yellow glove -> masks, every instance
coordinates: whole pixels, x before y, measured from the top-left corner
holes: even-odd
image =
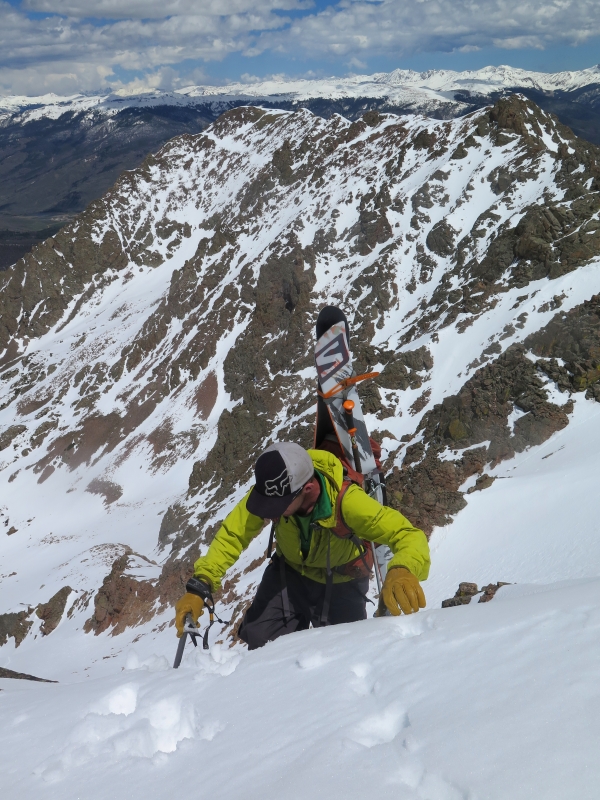
[[[406,567],[392,567],[387,573],[382,590],[382,596],[384,604],[393,616],[397,616],[403,613],[410,614],[426,606],[424,593],[416,577]]]
[[[191,614],[194,624],[197,624],[199,618],[203,613],[204,601],[200,596],[186,592],[177,602],[175,606],[176,613],[175,620],[178,639],[183,635],[186,615]]]

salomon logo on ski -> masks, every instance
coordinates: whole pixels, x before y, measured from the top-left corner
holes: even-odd
[[[340,333],[315,354],[315,360],[320,382],[324,382],[332,375],[342,369],[350,360],[350,356],[345,337],[343,333]]]

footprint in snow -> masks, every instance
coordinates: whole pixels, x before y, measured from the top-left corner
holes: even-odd
[[[319,651],[304,653],[297,659],[296,663],[300,669],[309,670],[318,668],[328,663],[331,659],[326,657]]]
[[[101,715],[106,715],[111,714],[128,716],[136,710],[138,691],[138,686],[133,683],[128,683],[120,686],[113,690],[92,706],[92,712]]]
[[[401,730],[410,724],[406,713],[398,704],[394,703],[382,711],[368,716],[359,723],[350,734],[349,738],[355,742],[369,748],[391,742]]]
[[[366,663],[359,663],[351,667],[351,672],[353,676],[350,681],[350,686],[355,693],[360,696],[366,696],[375,692],[376,682],[368,678],[372,666]]]
[[[414,791],[410,796],[420,800],[465,800],[472,795],[468,792],[464,792],[437,774],[427,771],[422,763],[415,758],[407,757],[401,763],[388,777],[388,782],[392,784],[399,784]]]

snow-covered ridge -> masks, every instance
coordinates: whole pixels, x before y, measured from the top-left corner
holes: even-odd
[[[534,72],[507,66],[487,67],[474,71],[431,70],[419,73],[411,70],[396,70],[390,73],[378,73],[371,75],[357,75],[341,78],[289,80],[266,80],[251,84],[235,83],[224,86],[192,86],[170,92],[150,91],[140,94],[121,92],[106,94],[61,96],[50,94],[35,97],[7,96],[0,98],[0,119],[15,115],[22,115],[22,121],[43,118],[56,119],[65,113],[98,112],[111,115],[125,108],[165,105],[182,106],[203,103],[228,103],[241,100],[252,102],[274,99],[296,103],[321,98],[334,100],[363,98],[386,99],[392,104],[410,106],[445,103],[454,99],[455,92],[468,92],[485,95],[511,89],[528,88],[546,92],[569,91],[600,82],[600,65],[583,70],[554,73]]]

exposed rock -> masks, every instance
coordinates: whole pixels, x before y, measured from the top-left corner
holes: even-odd
[[[33,611],[32,607],[26,611],[24,610],[19,612],[9,613],[0,615],[0,646],[6,644],[9,637],[13,638],[15,643],[15,647],[18,647],[26,636],[33,623],[29,618]]]
[[[0,451],[6,449],[12,442],[16,438],[22,433],[26,430],[26,426],[22,425],[13,425],[4,431],[0,436]]]
[[[483,603],[488,602],[493,598],[500,587],[511,584],[504,582],[497,582],[499,583],[486,585],[479,590],[477,584],[473,583],[460,583],[458,589],[453,598],[442,601],[441,607],[446,608],[469,604],[474,597],[479,595],[478,603]]]
[[[499,588],[506,585],[511,585],[506,582],[499,582],[495,584],[490,584],[486,586],[482,587],[482,595],[478,602],[481,603],[489,602],[495,595]]]
[[[453,597],[442,601],[441,607],[444,608],[452,607],[469,604],[472,598],[478,594],[479,590],[477,584],[466,582],[460,583],[457,591]]]
[[[467,495],[477,491],[481,491],[489,487],[493,484],[496,479],[494,476],[491,476],[486,473],[478,477],[474,486],[470,487],[467,491]]]
[[[600,296],[595,296],[569,312],[557,314],[545,328],[527,337],[522,345],[514,345],[496,360],[478,370],[457,395],[447,398],[425,415],[419,427],[424,432],[423,443],[406,448],[402,470],[395,470],[388,480],[388,489],[401,499],[401,509],[409,519],[429,533],[435,525],[445,525],[466,503],[459,488],[466,479],[477,472],[482,473],[468,493],[489,487],[493,479],[482,472],[486,462],[494,465],[531,445],[538,445],[567,425],[572,406],[567,393],[586,390],[596,399],[595,387],[600,385]],[[548,402],[539,373],[547,373],[566,394],[563,407]],[[437,456],[446,445],[463,448],[490,440],[490,447],[471,450],[461,455],[458,449],[456,462],[440,461]],[[507,419],[515,404],[526,413],[516,421],[512,432],[508,430]],[[524,354],[528,349],[543,357],[534,364]],[[556,359],[565,361],[561,367]]]
[[[227,495],[230,486],[246,477],[251,467],[248,455],[256,453],[257,446],[271,435],[271,421],[282,407],[281,389],[286,380],[277,376],[273,382],[267,380],[268,370],[273,374],[299,370],[311,363],[305,347],[312,334],[310,317],[305,313],[310,306],[310,293],[314,279],[311,253],[302,251],[293,237],[270,257],[261,271],[255,291],[256,311],[243,339],[230,352],[225,362],[226,389],[234,400],[243,398],[243,404],[236,406],[232,412],[225,411],[219,420],[217,441],[206,461],[195,465],[189,483],[190,492],[194,494],[202,487],[214,487],[214,498],[217,502]],[[310,433],[307,424],[293,437],[308,445]],[[269,335],[274,338],[272,345],[259,349],[256,344]]]
[[[90,482],[85,491],[94,494],[103,496],[105,505],[109,505],[114,502],[120,499],[123,493],[122,487],[111,481],[100,479],[95,479]]]
[[[24,673],[17,672],[4,667],[0,667],[0,679],[19,679],[42,682],[57,683],[57,681],[42,678],[34,676]]]
[[[546,327],[528,337],[524,344],[542,358],[537,363],[538,367],[554,380],[562,391],[584,391],[600,381],[600,295],[595,295],[569,312],[557,314]],[[565,362],[564,366],[558,366],[557,357]]]
[[[54,631],[58,625],[63,615],[69,595],[73,590],[68,586],[63,587],[54,595],[50,599],[47,603],[38,605],[35,610],[38,617],[42,620],[41,631],[43,635],[48,635]]]
[[[523,345],[511,347],[495,361],[477,371],[457,395],[447,397],[424,416],[419,426],[423,433],[423,442],[407,448],[402,470],[395,470],[388,480],[389,488],[403,496],[400,511],[429,534],[434,526],[447,524],[466,502],[459,488],[466,479],[476,473],[482,473],[485,463],[496,464],[531,445],[541,444],[554,432],[566,426],[572,406],[567,400],[563,408],[548,402],[547,395],[535,364],[525,357]],[[438,456],[447,446],[465,448],[490,440],[490,445],[457,454],[456,461],[439,460]],[[508,429],[507,420],[514,403],[527,413],[518,419],[512,432]],[[479,489],[489,485],[481,475]],[[415,457],[416,446],[420,453]]]
[[[454,240],[457,232],[443,219],[433,227],[427,236],[426,241],[427,247],[433,252],[442,257],[451,256],[454,252]]]
[[[92,630],[96,636],[112,626],[112,635],[120,633],[126,627],[134,626],[149,620],[153,615],[157,593],[154,585],[147,581],[139,581],[124,574],[128,566],[129,557],[132,553],[131,548],[126,548],[126,552],[115,560],[110,571],[94,599],[94,615],[84,624],[84,631],[89,634]]]
[[[167,545],[170,536],[179,532],[183,532],[188,528],[191,515],[190,511],[181,504],[177,503],[168,508],[162,518],[158,538],[159,545],[163,547]],[[194,528],[192,535],[196,532]]]

